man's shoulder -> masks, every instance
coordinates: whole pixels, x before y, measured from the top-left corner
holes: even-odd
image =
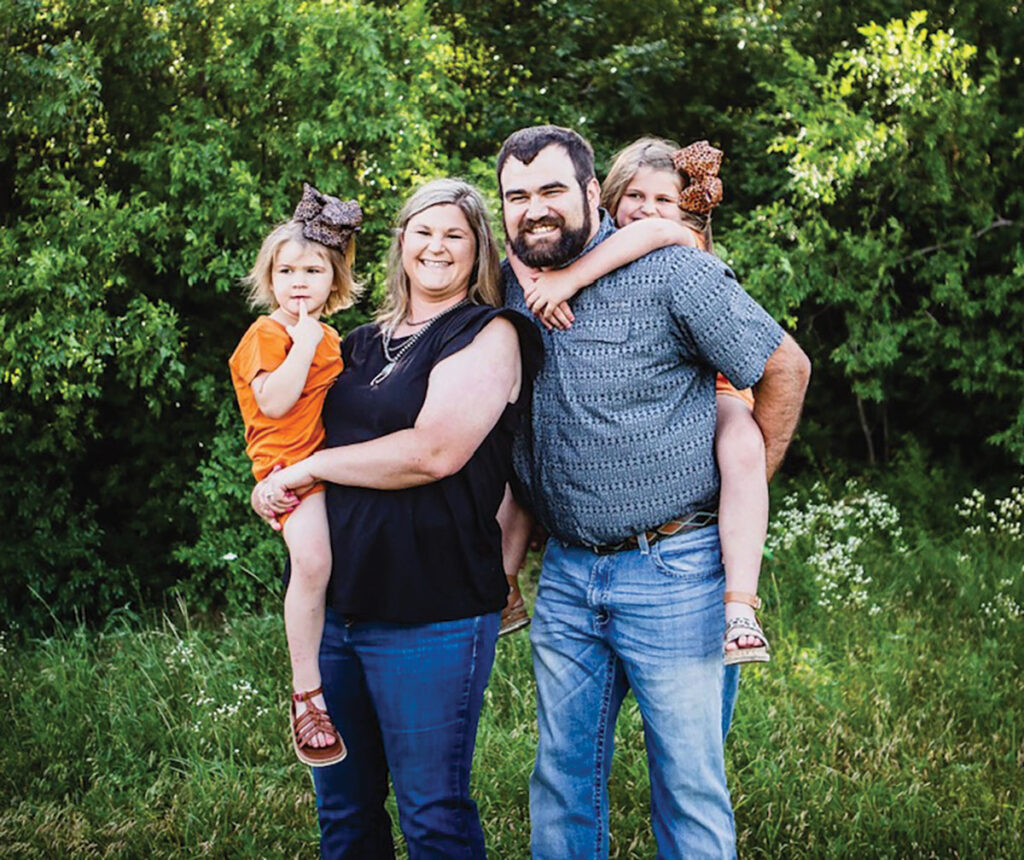
[[[517,280],[510,264],[507,259],[503,259],[500,264],[500,276],[499,289],[503,306],[518,309],[525,307],[522,289]]]
[[[726,268],[724,263],[718,258],[711,254],[696,248],[679,245],[670,245],[652,251],[634,261],[626,267],[636,267],[641,270],[682,270],[690,268],[707,268],[719,270]]]

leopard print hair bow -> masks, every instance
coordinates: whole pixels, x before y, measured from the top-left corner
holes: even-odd
[[[710,213],[722,200],[723,188],[718,173],[723,155],[722,151],[709,145],[708,141],[702,140],[693,143],[675,152],[672,157],[673,163],[687,182],[680,194],[679,205],[682,210],[703,215]]]
[[[362,212],[358,203],[354,200],[343,201],[320,192],[308,183],[303,183],[303,195],[294,212],[293,219],[303,222],[303,237],[344,253],[352,235],[360,230],[362,219]]]

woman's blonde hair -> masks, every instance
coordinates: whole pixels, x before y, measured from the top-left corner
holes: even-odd
[[[460,179],[444,178],[431,181],[417,189],[405,203],[397,217],[387,261],[386,292],[384,301],[377,315],[377,320],[383,328],[395,329],[408,314],[410,299],[410,280],[402,264],[402,236],[410,220],[428,208],[440,205],[456,205],[464,215],[476,240],[476,260],[469,279],[468,298],[472,303],[499,306],[501,302],[499,256],[489,220],[487,207],[482,196],[474,186]]]
[[[669,172],[679,177],[685,183],[685,179],[676,168],[672,156],[681,148],[674,141],[653,137],[642,137],[616,153],[602,187],[601,205],[607,210],[614,220],[621,200],[630,182],[641,167],[647,167],[653,170]],[[684,224],[698,233],[704,240],[704,249],[710,253],[713,249],[710,215],[704,216],[679,208],[680,216]]]
[[[323,310],[325,316],[349,307],[357,300],[363,287],[353,279],[352,270],[355,257],[355,236],[350,237],[344,252],[326,246],[303,236],[304,223],[295,219],[277,225],[264,240],[252,269],[241,281],[248,289],[248,301],[250,306],[272,312],[279,306],[273,292],[272,275],[276,257],[282,246],[291,240],[306,248],[312,248],[324,257],[332,267],[333,279],[330,293]]]

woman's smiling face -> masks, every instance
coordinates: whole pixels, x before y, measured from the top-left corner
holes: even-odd
[[[468,290],[477,252],[477,242],[467,219],[459,207],[453,204],[440,204],[423,209],[409,220],[402,234],[402,265],[409,278],[412,294],[418,292],[435,300],[449,297]]]

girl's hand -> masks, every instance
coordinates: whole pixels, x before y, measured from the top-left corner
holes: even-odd
[[[285,327],[294,344],[301,345],[314,349],[323,337],[323,328],[317,320],[309,316],[307,312],[307,300],[299,300],[299,313],[297,321],[294,325]]]
[[[574,316],[566,300],[578,291],[579,286],[570,288],[571,279],[561,271],[545,271],[529,267],[518,258],[510,246],[506,244],[506,257],[524,292],[524,297],[529,308],[550,331],[554,327],[562,329],[569,328],[574,320]],[[569,288],[568,293],[559,299],[556,295],[548,296],[548,283],[553,285],[551,289],[561,292]]]
[[[528,286],[524,284],[524,295],[528,306],[533,314],[538,317],[547,328],[568,329],[574,320],[574,316],[568,304],[568,299],[575,295],[582,286],[569,270],[540,271],[532,280]]]

